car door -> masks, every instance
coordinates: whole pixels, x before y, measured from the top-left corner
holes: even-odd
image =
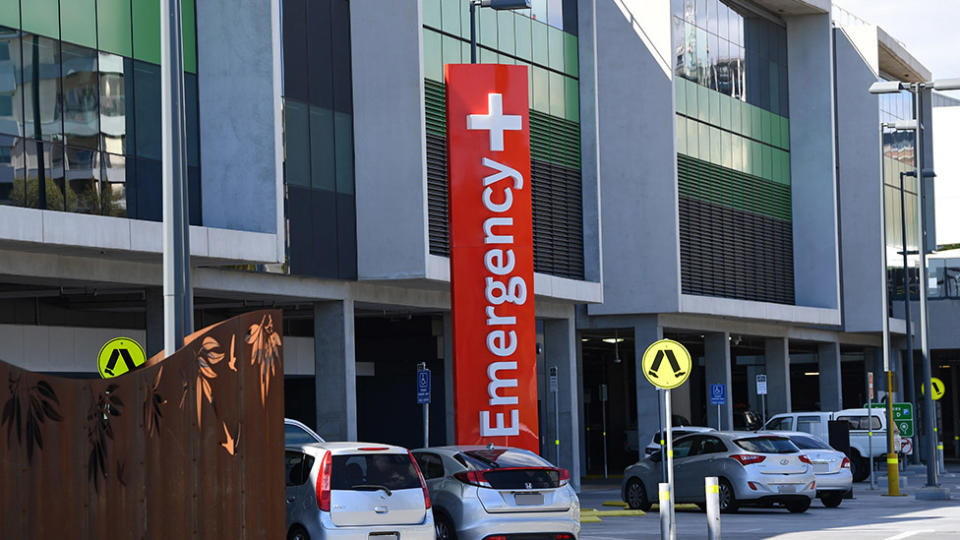
[[[446,475],[441,457],[436,454],[428,452],[415,452],[414,457],[417,462],[426,483],[430,497],[435,502],[446,478]]]
[[[315,501],[315,488],[310,481],[310,475],[314,462],[314,457],[295,450],[286,450],[285,455],[286,485],[286,521],[288,527],[295,523],[302,523],[306,522],[305,512],[317,512]]]
[[[695,444],[699,442],[700,436],[693,435],[682,439],[673,444],[674,466],[674,490],[676,500],[688,500],[692,495],[692,491],[691,484],[694,480],[694,471],[691,465],[696,455],[692,455]]]
[[[695,437],[696,440],[692,446],[690,455],[685,460],[685,484],[683,488],[678,490],[678,500],[697,502],[704,502],[704,478],[710,476],[719,476],[720,464],[717,458],[726,455],[726,447],[719,438],[709,435],[700,435]]]

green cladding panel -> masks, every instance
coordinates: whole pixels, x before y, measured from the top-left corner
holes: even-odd
[[[60,5],[61,40],[93,48],[97,48],[96,0],[63,0]]]
[[[12,28],[19,28],[20,24],[20,11],[19,0],[0,0],[0,25],[6,26]]]
[[[128,57],[133,57],[131,17],[131,7],[130,0],[97,0],[98,17],[97,21],[99,46],[101,50]]]
[[[181,6],[184,67],[185,72],[197,73],[196,23],[195,0],[182,0]]]
[[[160,65],[161,58],[160,35],[160,0],[133,0],[133,35],[134,41],[133,54],[136,59]]]
[[[23,31],[29,32],[49,37],[56,39],[60,39],[59,16],[58,18],[59,9],[58,0],[25,0],[22,4],[21,18]]]

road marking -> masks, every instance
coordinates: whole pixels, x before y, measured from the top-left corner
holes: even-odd
[[[917,530],[915,531],[910,531],[904,532],[887,538],[884,540],[902,540],[902,539],[921,534],[929,533],[933,533],[933,530]]]

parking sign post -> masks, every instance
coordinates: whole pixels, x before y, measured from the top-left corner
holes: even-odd
[[[726,385],[721,383],[719,384],[711,384],[710,388],[711,390],[711,404],[717,405],[718,419],[717,429],[722,430],[721,406],[725,404],[726,400]]]
[[[761,397],[762,421],[764,425],[767,419],[766,418],[765,397],[767,393],[767,378],[765,374],[757,374],[756,377],[757,394]]]
[[[867,372],[868,386],[868,414],[870,418],[869,423],[870,428],[868,430],[868,451],[870,467],[870,489],[875,490],[876,488],[874,472],[874,463],[872,447],[872,411],[874,392],[873,372]]]
[[[431,398],[431,372],[426,366],[425,362],[417,365],[417,402],[422,405],[423,411],[423,447],[429,447],[429,406]]]

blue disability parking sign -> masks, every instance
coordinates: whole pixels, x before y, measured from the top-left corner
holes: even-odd
[[[431,400],[431,373],[429,369],[417,370],[417,404],[428,404]]]
[[[726,388],[725,384],[711,384],[710,394],[711,398],[711,405],[721,405],[725,404],[726,400]]]

